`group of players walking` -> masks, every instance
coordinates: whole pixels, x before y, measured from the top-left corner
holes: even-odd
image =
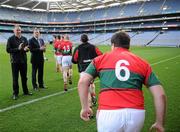
[[[54,37],[54,47],[56,62],[56,70],[57,72],[61,72],[63,76],[64,86],[64,91],[66,91],[69,89],[67,88],[68,82],[71,86],[72,82],[72,63],[77,64],[78,66],[78,70],[81,76],[87,67],[96,56],[102,55],[102,52],[96,47],[88,42],[88,37],[86,34],[82,34],[84,35],[81,35],[81,40],[82,44],[76,47],[72,55],[72,43],[69,39],[69,36],[67,35],[59,36],[61,35],[55,36]],[[90,87],[89,94],[89,102],[90,106],[95,105],[96,103],[95,84],[94,86],[93,80],[92,82],[89,87]]]
[[[54,42],[55,55],[56,61],[56,69],[57,73],[58,71],[62,72],[63,76],[64,86],[64,91],[67,91],[67,85],[69,81],[69,84],[72,84],[72,61],[71,63],[72,55],[72,44],[70,40],[69,41],[69,36],[67,35],[62,36],[62,38],[61,38],[60,34],[59,36],[56,36]]]

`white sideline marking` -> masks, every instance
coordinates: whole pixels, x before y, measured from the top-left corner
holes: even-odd
[[[171,58],[165,59],[161,61],[151,64],[151,66],[156,65],[160,63],[162,63],[176,58],[180,56],[180,55],[178,55],[176,56]]]
[[[15,105],[12,105],[12,106],[1,109],[0,108],[0,113],[3,112],[13,109],[23,106],[29,104],[42,100],[47,99],[47,98],[59,95],[64,94],[66,93],[65,91],[62,91],[52,94],[42,97],[35,99],[25,102]],[[67,89],[69,90],[66,92],[71,91],[74,90],[78,87],[73,87],[75,88]]]
[[[0,108],[0,113],[13,109],[26,105],[31,104],[35,102],[43,100],[54,96],[65,94],[66,92],[62,91],[49,95],[35,99],[25,102],[15,105],[12,105],[12,106],[1,109]],[[162,60],[163,61],[156,62],[152,64],[151,65],[151,66],[155,65],[168,61],[176,58],[180,56],[180,55],[177,55],[177,56]],[[74,89],[77,89],[77,87],[73,87],[75,88],[68,89],[68,93],[70,91],[76,90]],[[95,81],[95,83],[99,82],[100,81]]]

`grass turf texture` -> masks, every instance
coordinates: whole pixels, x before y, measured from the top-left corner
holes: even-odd
[[[0,113],[0,132],[67,132],[93,132],[97,131],[95,118],[88,122],[82,121],[79,117],[80,108],[80,104],[78,94],[76,89],[67,93],[52,97],[27,105],[14,109]],[[22,91],[21,84],[19,78],[20,94],[19,99],[15,101],[11,99],[12,91],[12,86],[11,69],[9,59],[9,54],[6,53],[5,49],[5,45],[0,45],[0,109],[1,109],[24,102],[28,101],[62,91],[63,91],[63,82],[61,74],[55,72],[55,66],[54,57],[51,46],[49,46],[45,56],[49,59],[45,63],[45,72],[44,79],[45,83],[48,87],[48,89],[37,91],[33,91],[31,83],[31,64],[29,63],[30,59],[30,53],[28,53],[28,84],[29,90],[33,92],[33,96],[23,96]],[[177,132],[180,128],[180,112],[177,110],[180,110],[180,95],[179,97],[180,89],[180,56],[171,60],[156,64],[152,66],[153,70],[161,81],[165,89],[168,99],[168,109],[167,114],[166,123],[165,127],[167,132]],[[149,61],[150,65],[156,63],[160,61],[180,55],[180,48],[140,47],[132,47],[130,50],[140,56]],[[147,132],[154,120],[154,110],[152,98],[148,90],[144,88],[145,103],[146,111],[146,118],[144,127],[142,131]],[[68,87],[71,88],[76,87],[78,81],[79,75],[77,71],[77,66],[73,64],[73,85]],[[111,49],[109,46],[100,46],[99,48],[104,52]],[[99,89],[99,85],[97,81],[96,86],[97,93]],[[94,108],[94,114],[96,109]]]

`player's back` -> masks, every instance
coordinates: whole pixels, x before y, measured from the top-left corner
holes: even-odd
[[[95,58],[97,56],[95,48],[95,46],[88,43],[87,44],[83,44],[79,45],[78,50],[78,59],[79,63],[83,64],[84,63],[90,63],[94,57]]]
[[[129,108],[144,109],[144,99],[142,89],[143,82],[144,83],[148,86],[148,85],[152,85],[155,83],[159,83],[152,72],[150,65],[145,61],[139,57],[130,52],[126,49],[122,48],[115,48],[114,50],[109,53],[107,53],[94,59],[92,68],[87,69],[86,72],[92,73],[91,72],[94,66],[100,78],[100,83],[101,91],[99,97],[99,109],[108,109]]]
[[[61,43],[60,49],[61,49],[63,55],[71,55],[72,53],[72,45],[71,41],[67,41],[63,40]]]
[[[121,48],[118,48],[116,49],[112,52],[106,54],[101,57],[101,65],[98,66],[100,66],[99,69],[119,69],[117,68],[123,66],[124,68],[126,67],[131,73],[138,74],[143,77],[145,77],[148,69],[149,68],[149,64],[147,62],[136,55],[132,53],[125,49]],[[121,69],[123,69],[122,67]]]

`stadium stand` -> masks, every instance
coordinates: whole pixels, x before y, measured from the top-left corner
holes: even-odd
[[[80,43],[80,36],[82,33],[86,33],[89,35],[90,41],[95,44],[110,44],[110,38],[113,33],[122,30],[128,31],[132,39],[131,43],[134,45],[162,46],[175,46],[179,44],[178,35],[180,34],[179,27],[180,29],[179,18],[180,8],[178,4],[180,5],[180,0],[152,0],[150,1],[141,1],[133,3],[127,4],[121,4],[117,6],[111,6],[98,9],[89,10],[85,11],[62,12],[50,12],[30,11],[0,7],[0,42],[5,42],[12,32],[13,25],[17,23],[21,25],[26,37],[30,38],[32,34],[33,28],[37,27],[41,29],[42,36],[46,42],[52,41],[52,34],[70,34],[71,40],[75,43]]]
[[[77,22],[77,21],[81,22],[93,20],[93,21],[98,20],[113,18],[124,17],[130,17],[142,15],[151,15],[164,13],[175,13],[180,12],[179,6],[177,5],[180,5],[180,1],[178,0],[150,0],[152,1],[141,2],[130,4],[128,4],[106,8],[99,9],[86,11],[78,12],[63,12],[65,13],[52,12],[46,13],[48,12],[35,12],[31,13],[31,11],[25,11],[13,9],[4,8],[0,7],[1,16],[0,14],[0,19],[14,20],[21,21],[25,21],[41,23],[44,22]]]
[[[179,35],[180,37],[180,32],[178,31],[166,31],[164,32],[157,37],[151,44],[151,46],[165,46],[163,45],[173,47],[175,46],[178,46],[180,44],[180,40]]]

